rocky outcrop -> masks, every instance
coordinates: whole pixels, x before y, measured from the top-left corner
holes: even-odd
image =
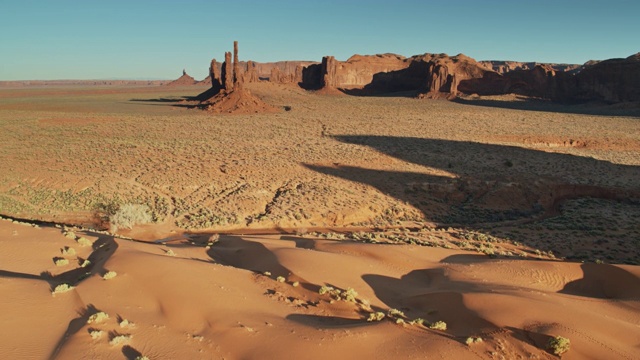
[[[244,83],[258,80],[257,74],[254,70],[253,62],[246,63],[246,71],[241,72],[238,56],[238,43],[234,40],[234,50],[233,65],[231,64],[231,52],[225,52],[225,61],[223,64],[219,82],[216,82],[217,76],[217,65],[214,58],[211,63],[210,68],[210,76],[212,80],[212,87],[196,97],[200,102],[198,107],[214,113],[242,114],[279,111],[278,109],[265,103],[244,88]]]
[[[231,52],[225,52],[225,60],[222,66],[221,81],[222,81],[223,89],[229,91],[233,90],[234,81],[233,80],[233,73],[231,59]]]
[[[219,65],[218,64],[215,58],[211,60],[211,61],[209,69],[209,75],[211,82],[211,87],[218,90],[222,88],[222,78]]]
[[[166,84],[165,86],[186,86],[195,85],[197,82],[194,78],[188,75],[184,69],[183,71],[183,75],[177,79],[173,81]]]
[[[259,81],[259,77],[257,72],[256,69],[255,62],[251,61],[247,61],[246,65],[246,69],[242,75],[244,84],[245,83],[254,83]]]
[[[240,69],[238,61],[238,42],[234,40],[234,48],[233,69],[233,84],[234,88],[242,88],[243,81],[242,80],[242,74],[240,73]]]
[[[321,69],[322,78],[321,83],[323,88],[337,88],[338,82],[336,77],[337,69],[337,63],[334,56],[327,56],[322,58]]]

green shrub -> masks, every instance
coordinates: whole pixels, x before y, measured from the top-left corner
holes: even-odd
[[[465,343],[470,346],[475,343],[482,343],[483,341],[484,340],[480,337],[475,337],[471,336],[466,339]]]
[[[379,321],[383,320],[384,319],[386,315],[382,312],[373,312],[375,313],[370,313],[367,319],[368,322]]]
[[[570,340],[561,336],[557,336],[555,337],[550,339],[547,345],[547,349],[551,350],[553,354],[557,355],[561,355],[568,351],[569,351],[570,345]]]
[[[441,321],[437,321],[429,325],[429,328],[435,330],[439,330],[444,331],[447,329],[447,325],[445,322]]]

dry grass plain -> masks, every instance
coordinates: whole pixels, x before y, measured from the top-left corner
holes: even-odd
[[[268,114],[220,115],[189,108],[182,100],[206,89],[197,87],[73,87],[0,89],[0,213],[8,217],[56,222],[35,227],[10,221],[0,221],[0,288],[3,294],[1,323],[0,358],[201,358],[421,358],[428,355],[449,358],[553,358],[545,344],[554,335],[571,339],[571,349],[563,358],[640,358],[640,126],[640,110],[635,107],[551,104],[508,96],[484,98],[470,97],[454,102],[396,97],[360,97],[314,94],[291,86],[259,83],[249,89],[269,104],[291,110]],[[107,233],[107,216],[125,203],[148,205],[155,223],[118,230],[118,235]],[[317,293],[321,286],[357,290],[354,302]],[[370,313],[403,310],[378,322],[367,322]],[[103,324],[86,323],[99,310],[111,315]],[[51,295],[60,283],[75,286],[70,292]],[[429,329],[427,324],[445,321],[447,330]],[[110,270],[119,274],[108,281],[101,277]],[[81,235],[93,243],[83,248],[78,240]],[[481,337],[484,342],[467,344],[468,337]]]

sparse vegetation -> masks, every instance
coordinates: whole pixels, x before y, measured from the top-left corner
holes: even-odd
[[[103,275],[103,279],[105,280],[109,280],[115,278],[117,275],[118,274],[114,271],[108,271]]]
[[[393,309],[393,308],[388,310],[388,316],[391,317],[399,317],[406,318],[405,313],[397,309]]]
[[[125,204],[120,206],[118,210],[113,214],[108,217],[113,231],[117,231],[118,228],[131,229],[134,225],[146,224],[152,222],[152,218],[149,207],[147,205],[135,204]]]
[[[444,331],[447,330],[447,324],[443,321],[437,321],[428,325],[429,329]]]
[[[386,315],[382,312],[373,312],[375,313],[370,313],[367,319],[368,322],[378,321],[382,321],[385,317]]]
[[[570,340],[567,338],[561,336],[557,336],[550,339],[547,345],[547,349],[548,349],[554,354],[560,356],[570,350]]]
[[[57,257],[53,259],[55,265],[58,266],[65,266],[69,264],[69,260],[65,258],[61,258]]]
[[[482,343],[483,341],[484,340],[480,337],[475,337],[471,336],[466,339],[465,343],[470,346],[473,344]]]
[[[76,240],[79,245],[79,246],[84,247],[89,247],[93,245],[93,243],[88,239],[84,237],[80,237]]]
[[[131,339],[133,335],[127,334],[119,334],[121,335],[116,335],[112,337],[109,343],[110,345],[114,346],[128,343]]]
[[[278,276],[276,279],[277,282],[283,283],[287,280],[282,276]]]
[[[87,321],[88,324],[99,323],[103,322],[109,319],[109,315],[107,313],[100,311],[90,316]]]
[[[64,283],[65,284],[60,284],[55,287],[52,293],[53,295],[67,292],[73,289],[74,289],[74,287],[68,284]]]
[[[350,287],[343,291],[330,286],[322,286],[319,290],[319,294],[322,295],[328,294],[334,300],[338,301],[342,300],[350,302],[357,302],[357,298],[358,294],[354,289]]]
[[[93,340],[96,340],[102,337],[103,333],[103,331],[99,330],[91,329],[89,332],[90,335]]]

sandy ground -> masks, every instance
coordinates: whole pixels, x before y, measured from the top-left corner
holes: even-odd
[[[206,237],[161,244],[126,240],[89,232],[75,231],[75,237],[84,237],[94,244],[83,247],[62,228],[30,226],[3,220],[0,224],[0,282],[3,335],[0,339],[0,358],[119,359],[143,355],[153,359],[189,358],[196,359],[223,358],[229,359],[420,358],[429,357],[446,358],[545,359],[554,357],[544,350],[549,338],[558,335],[571,339],[571,349],[563,359],[637,359],[640,352],[640,271],[638,267],[536,260],[493,259],[472,252],[415,245],[376,244],[293,235],[223,235],[208,247]],[[354,301],[338,300],[317,291],[327,285],[344,290],[352,288],[358,293]],[[370,312],[388,313],[393,308],[405,314],[367,322]],[[71,291],[52,295],[53,288],[62,283],[75,286]],[[89,318],[100,311],[110,316],[102,322],[88,323]],[[447,330],[431,330],[425,324],[445,321]],[[67,258],[70,264],[56,267],[53,258]],[[483,342],[466,345],[468,337],[481,337]],[[76,249],[74,255],[60,254],[65,247]],[[105,281],[102,276],[110,270],[118,275]],[[111,344],[114,338],[124,335],[123,343]],[[409,322],[418,318],[426,320],[422,325]],[[88,258],[92,264],[79,267]]]
[[[397,97],[363,97],[310,93],[287,85],[252,84],[250,91],[281,112],[227,116],[191,109],[185,101],[205,88],[45,88],[0,90],[0,212],[5,217],[52,221],[38,225],[4,219],[0,224],[0,358],[192,358],[196,359],[307,358],[555,358],[545,347],[551,336],[564,336],[572,342],[565,359],[640,359],[640,146],[640,115],[634,106],[560,105],[511,97],[467,98],[455,102]],[[108,219],[123,204],[147,205],[154,223],[108,233]],[[343,295],[319,294],[322,285],[341,290]],[[52,294],[61,283],[74,287],[69,292]],[[89,319],[102,311],[110,316],[100,323]],[[377,312],[388,314],[380,321],[366,321]],[[439,321],[446,323],[446,330],[430,329]],[[118,274],[110,280],[103,278],[110,270]],[[346,299],[350,287],[358,293]]]

